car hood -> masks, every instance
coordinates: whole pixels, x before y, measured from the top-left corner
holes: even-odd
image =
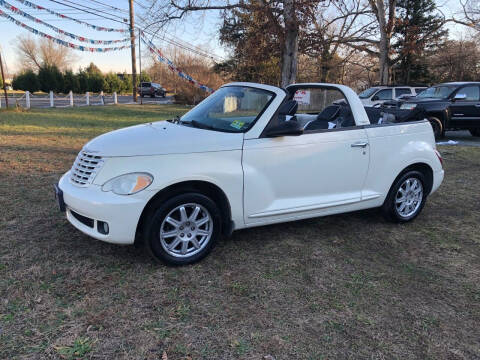
[[[225,151],[241,149],[243,142],[243,133],[228,133],[195,128],[177,124],[166,121],[158,121],[160,122],[149,123],[138,125],[117,130],[101,135],[91,140],[85,145],[83,150],[89,152],[105,157],[130,156],[140,156],[203,152],[218,151]]]

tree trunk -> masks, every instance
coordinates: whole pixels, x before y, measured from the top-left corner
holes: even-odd
[[[389,47],[386,39],[383,38],[383,33],[380,40],[379,49],[379,54],[380,52],[379,61],[379,79],[380,85],[387,85],[389,81],[389,74],[390,70],[389,57],[388,55],[389,51]]]
[[[369,0],[371,7],[374,12],[378,22],[380,34],[380,40],[378,44],[379,56],[379,79],[380,85],[387,85],[389,81],[390,65],[390,54],[391,38],[393,30],[393,24],[395,17],[395,12],[396,0],[388,0],[388,20],[386,17],[386,6],[384,0]]]
[[[329,49],[329,45],[325,44],[322,51],[321,56],[321,71],[320,82],[325,83],[327,82],[328,77],[330,70],[330,64],[332,56],[331,55]]]
[[[297,73],[298,55],[298,41],[299,27],[295,13],[294,0],[284,0],[284,17],[285,25],[284,44],[282,54],[281,81],[281,86],[284,87],[295,82]]]

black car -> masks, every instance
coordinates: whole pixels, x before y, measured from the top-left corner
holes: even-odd
[[[426,117],[430,122],[437,139],[443,137],[447,129],[464,129],[469,130],[472,136],[480,136],[480,82],[453,82],[436,85],[425,90],[415,97],[407,99],[398,103],[399,108],[404,110],[423,109]]]

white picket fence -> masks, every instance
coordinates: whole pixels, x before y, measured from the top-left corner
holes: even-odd
[[[98,95],[94,95],[87,91],[83,96],[74,95],[71,90],[66,96],[60,96],[50,91],[49,96],[41,95],[34,95],[27,91],[20,97],[9,97],[9,106],[15,105],[18,106],[22,106],[28,109],[32,108],[32,102],[40,106],[35,107],[63,107],[84,106],[97,105],[118,104],[117,93],[109,94],[105,95],[102,90]],[[5,99],[0,96],[0,108],[2,107],[2,103],[5,103]]]

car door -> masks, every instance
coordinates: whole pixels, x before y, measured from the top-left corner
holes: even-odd
[[[401,96],[404,95],[412,96],[412,92],[410,88],[395,88],[395,94],[394,98],[397,99]]]
[[[288,136],[269,138],[245,139],[243,157],[244,183],[244,218],[247,225],[276,222],[309,217],[344,211],[344,207],[361,201],[361,193],[367,173],[369,160],[369,149],[367,136],[364,127],[354,127],[316,131],[298,136]]]
[[[468,128],[471,123],[473,127],[477,127],[480,120],[480,87],[477,85],[469,85],[461,88],[455,93],[455,97],[459,94],[465,94],[465,99],[453,99],[450,106],[451,116],[451,127],[459,126]]]

